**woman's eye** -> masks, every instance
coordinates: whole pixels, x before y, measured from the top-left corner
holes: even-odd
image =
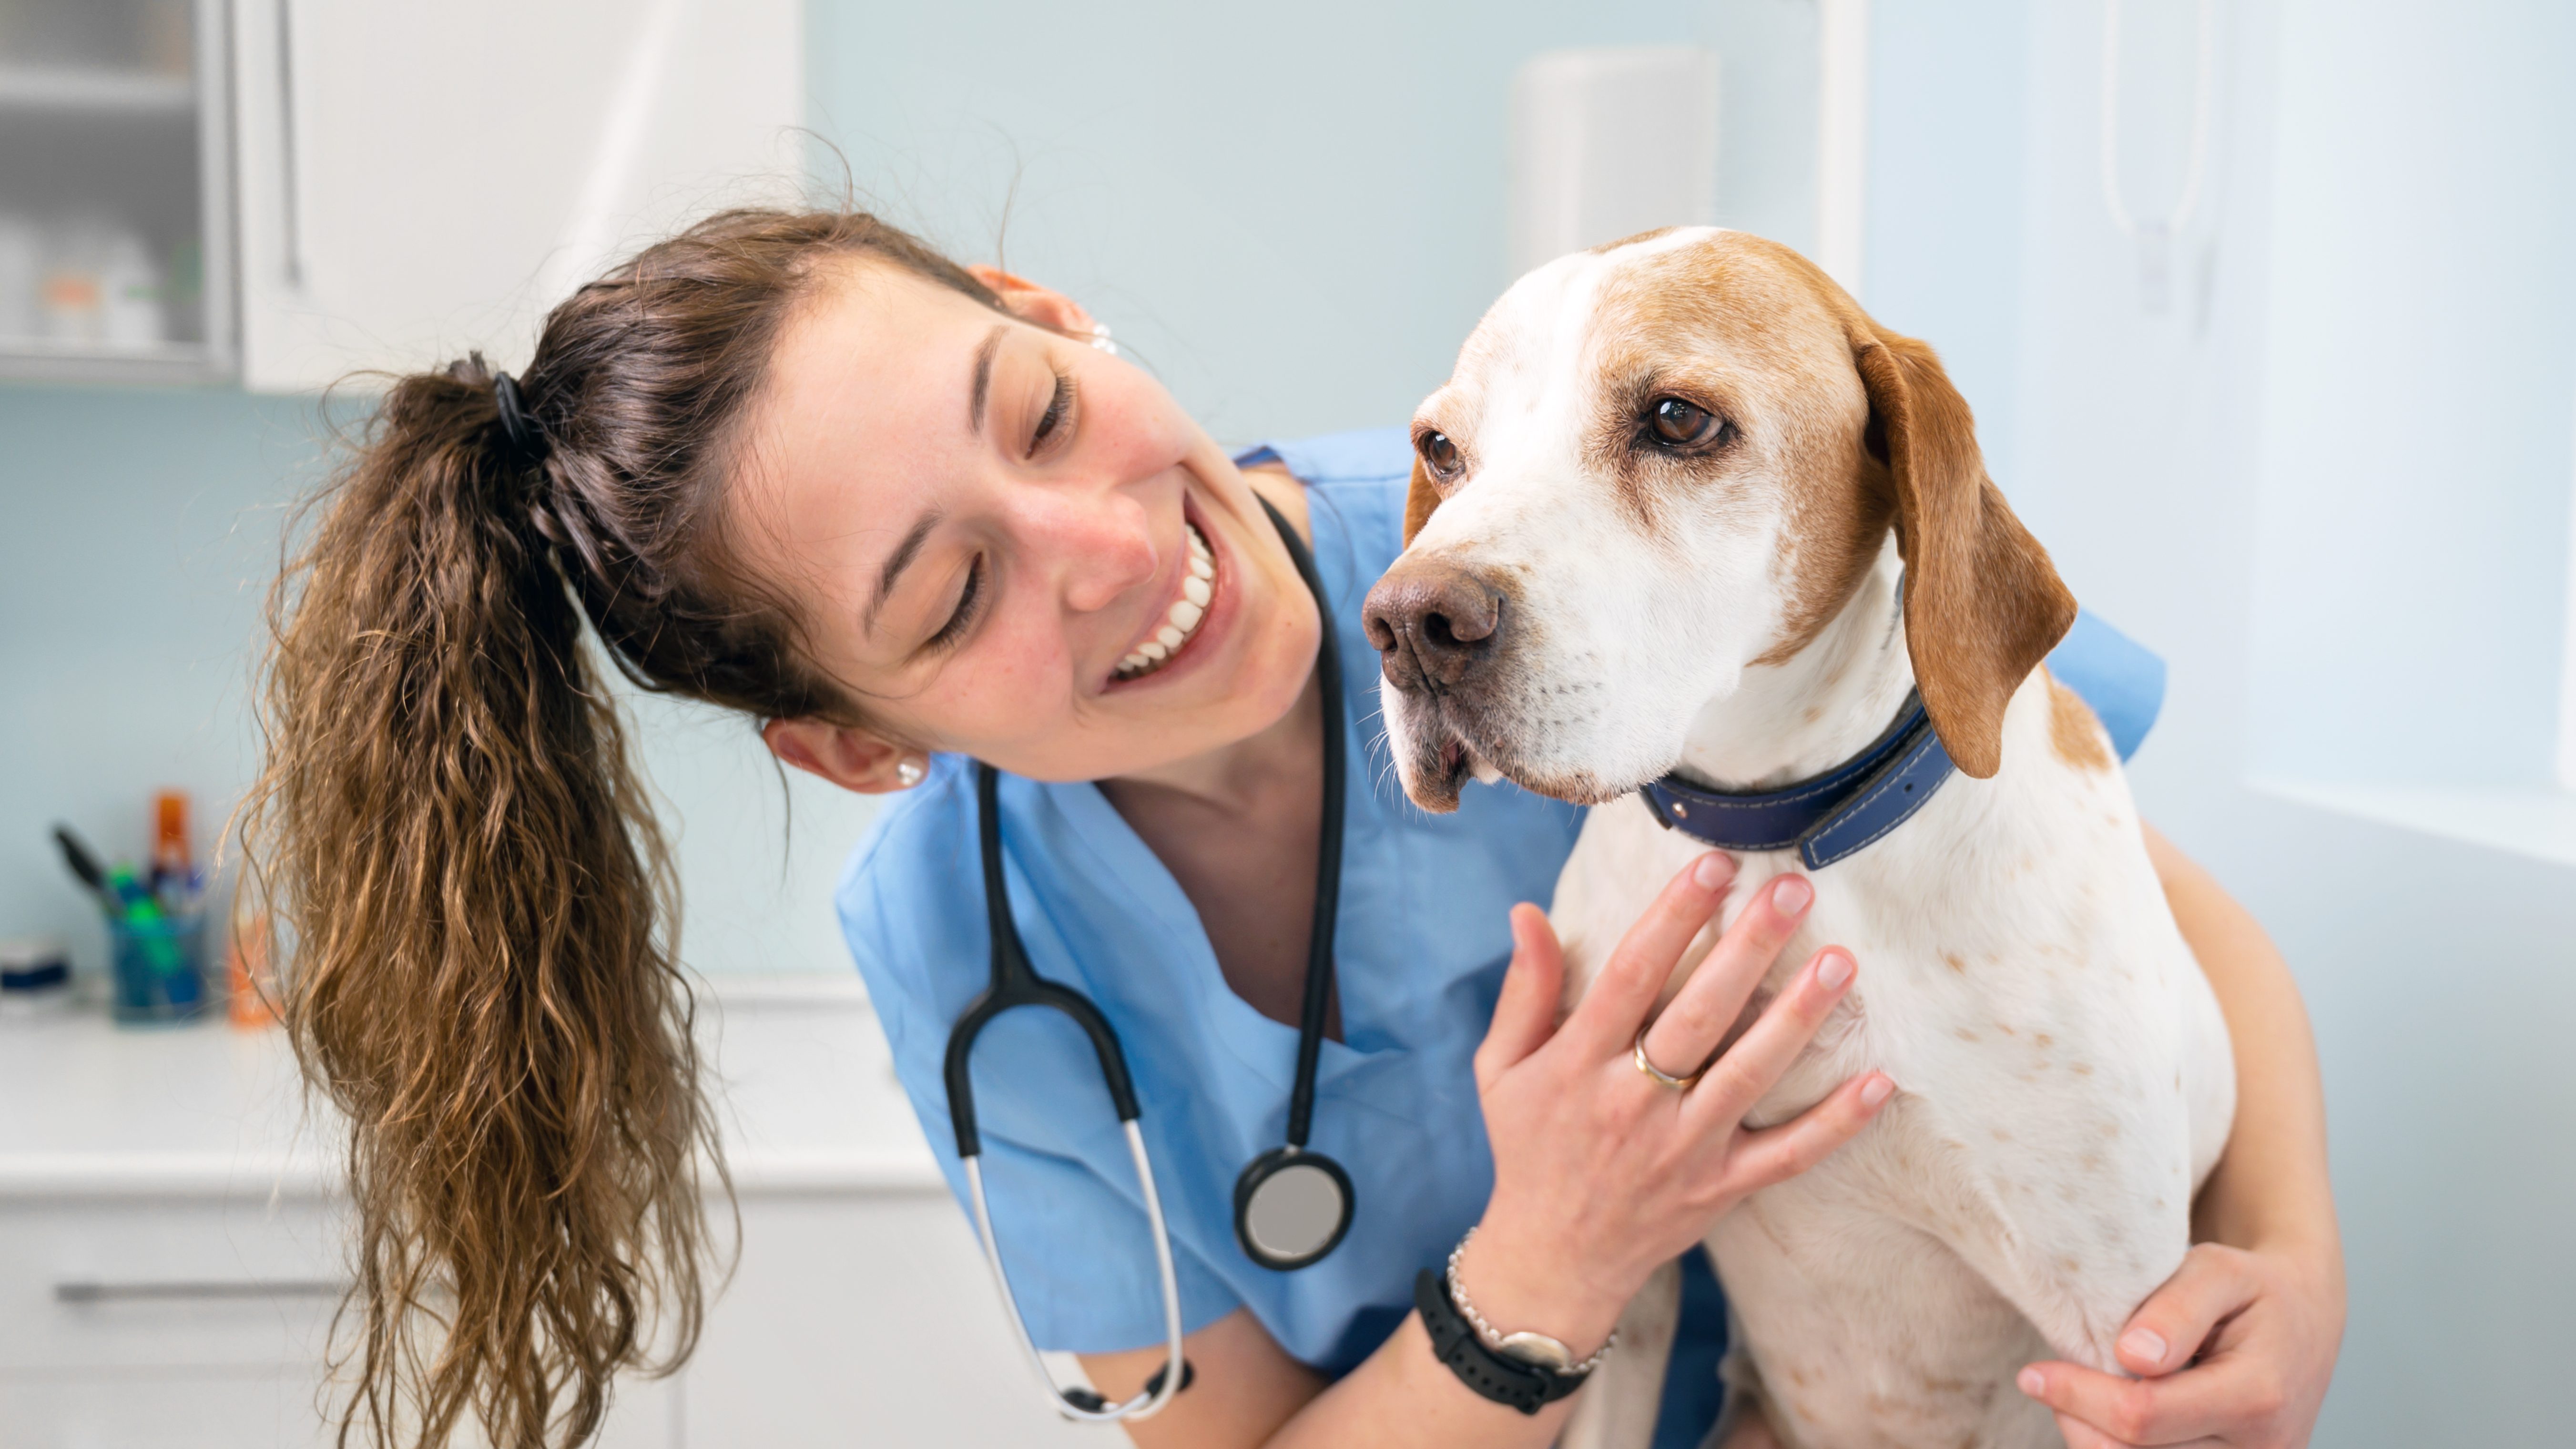
[[[1048,405],[1034,427],[1027,454],[1033,458],[1051,438],[1061,430],[1074,402],[1074,385],[1069,374],[1058,372]]]
[[[1700,445],[1715,440],[1725,425],[1716,415],[1697,405],[1679,398],[1667,397],[1655,401],[1648,410],[1648,424],[1655,440],[1668,447],[1684,447]]]
[[[1444,433],[1430,431],[1421,435],[1417,443],[1417,449],[1429,470],[1436,475],[1444,478],[1452,476],[1458,471],[1460,464],[1459,452],[1454,443]]]
[[[927,642],[926,648],[939,648],[955,643],[973,623],[983,592],[984,559],[979,555],[970,565],[969,572],[951,616]]]

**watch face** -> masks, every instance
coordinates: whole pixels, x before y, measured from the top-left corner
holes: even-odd
[[[1520,1361],[1560,1372],[1572,1369],[1575,1360],[1571,1350],[1562,1342],[1544,1334],[1524,1331],[1505,1334],[1498,1344],[1499,1351]]]

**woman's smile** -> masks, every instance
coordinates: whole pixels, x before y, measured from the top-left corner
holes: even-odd
[[[1161,606],[1149,617],[1141,634],[1117,664],[1108,687],[1114,689],[1166,675],[1222,643],[1221,612],[1229,618],[1234,611],[1221,608],[1223,572],[1207,530],[1202,528],[1186,496],[1182,525],[1183,547],[1173,550],[1173,563],[1159,579]]]

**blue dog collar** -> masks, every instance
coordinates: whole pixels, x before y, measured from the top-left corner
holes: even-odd
[[[1644,786],[1638,794],[1660,823],[1720,848],[1737,851],[1797,850],[1808,869],[1822,869],[1870,845],[1909,819],[1941,786],[1955,770],[1916,692],[1887,731],[1859,754],[1815,777],[1760,794],[1708,790],[1669,774]]]

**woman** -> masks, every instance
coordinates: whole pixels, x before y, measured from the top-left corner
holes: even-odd
[[[1141,1445],[1544,1445],[1567,1410],[1525,1416],[1476,1394],[1431,1354],[1407,1288],[1473,1226],[1453,1284],[1493,1322],[1594,1352],[1636,1287],[1731,1204],[1848,1140],[1898,1085],[1869,1072],[1792,1124],[1745,1132],[1742,1102],[1667,1093],[1630,1064],[1645,999],[1723,899],[1732,865],[1710,854],[1672,881],[1581,1010],[1556,1025],[1556,947],[1536,909],[1573,839],[1574,811],[1502,786],[1437,819],[1404,808],[1365,752],[1350,774],[1334,1007],[1313,1139],[1350,1169],[1360,1206],[1348,1240],[1314,1268],[1255,1269],[1231,1243],[1229,1195],[1243,1161],[1279,1142],[1314,889],[1324,732],[1371,741],[1376,668],[1359,636],[1358,601],[1397,547],[1403,444],[1361,436],[1228,458],[1147,375],[1094,346],[1092,320],[1070,300],[990,268],[962,269],[864,215],[735,212],[652,248],[554,310],[522,382],[469,363],[398,381],[280,596],[269,758],[252,824],[300,939],[289,1017],[310,1069],[350,1119],[360,1234],[358,1417],[375,1436],[475,1419],[502,1445],[578,1440],[596,1424],[611,1374],[643,1359],[660,1308],[685,1352],[697,1322],[703,1224],[690,1162],[714,1137],[695,1081],[662,852],[580,633],[584,616],[636,681],[744,711],[780,759],[859,792],[901,792],[844,880],[843,920],[909,1089],[955,1180],[937,1059],[987,960],[969,758],[995,765],[1014,916],[1038,969],[1099,1001],[1134,1067],[1177,1249],[1195,1385],[1129,1431]],[[2341,1332],[2341,1284],[2312,1051],[2288,974],[2249,920],[2172,849],[2152,841],[2170,896],[2236,1031],[2242,1101],[2230,1154],[2201,1197],[2202,1246],[2121,1340],[2136,1383],[2057,1363],[2023,1375],[2079,1445],[2304,1442]],[[1159,1296],[1123,1150],[1081,1039],[1034,1013],[1011,1013],[986,1034],[974,1066],[998,1236],[1040,1346],[1073,1349],[1103,1393],[1130,1395],[1161,1362]],[[1805,896],[1789,882],[1748,907],[1701,975],[1740,1001],[1793,929]],[[1735,1051],[1794,1049],[1866,966],[1829,947]],[[1325,628],[1341,639],[1347,718],[1326,720],[1316,665]],[[1265,502],[1313,553],[1328,611],[1309,595]],[[1677,1065],[1717,1043],[1651,1038],[1655,1059]]]

